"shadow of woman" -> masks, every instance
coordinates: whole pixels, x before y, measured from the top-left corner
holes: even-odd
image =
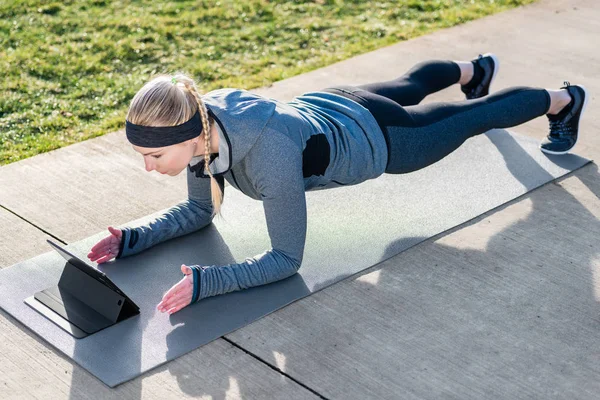
[[[302,301],[278,311],[278,319],[261,319],[240,333],[228,337],[272,365],[278,367],[325,397],[332,398],[351,393],[351,398],[395,397],[399,386],[418,396],[430,397],[432,392],[462,397],[484,392],[489,397],[517,398],[527,394],[537,396],[555,393],[593,393],[600,389],[595,371],[600,367],[599,355],[600,335],[597,315],[598,297],[594,283],[598,260],[597,238],[600,231],[600,220],[590,207],[599,208],[600,175],[594,163],[487,212],[466,223],[431,237],[406,237],[390,243],[382,255],[380,263],[347,278],[345,285],[334,285],[320,293],[314,293],[310,302]],[[513,139],[497,141],[495,131],[487,135],[502,154],[511,173],[529,190],[534,188],[527,174],[535,172],[543,176],[546,172]],[[271,342],[253,333],[279,329],[280,321],[286,321],[285,335]],[[583,182],[588,194],[568,188],[575,180]],[[550,158],[558,165],[566,165],[565,158],[558,156]],[[335,277],[319,285],[324,288],[338,281]],[[398,254],[398,248],[423,242]]]

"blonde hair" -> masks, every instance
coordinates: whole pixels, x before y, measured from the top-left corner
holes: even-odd
[[[210,156],[210,143],[211,129],[214,123],[213,119],[209,117],[206,107],[193,79],[182,73],[177,73],[173,76],[162,74],[157,76],[147,83],[136,93],[131,102],[126,119],[134,124],[154,127],[175,126],[190,120],[199,109],[202,123],[202,130],[205,135],[205,141],[204,168],[211,181],[211,197],[213,208],[212,216],[219,214],[223,200],[223,194],[218,183],[209,168]]]

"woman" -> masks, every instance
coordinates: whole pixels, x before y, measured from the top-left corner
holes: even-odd
[[[162,241],[196,231],[208,225],[219,211],[223,200],[224,180],[247,195],[263,202],[272,248],[243,262],[219,266],[181,266],[184,277],[165,294],[157,307],[159,311],[172,313],[203,298],[281,280],[296,273],[301,266],[306,234],[306,214],[305,191],[359,183],[386,173],[406,173],[426,167],[447,156],[469,138],[495,128],[509,128],[545,114],[550,122],[550,133],[540,145],[541,151],[552,154],[563,154],[571,150],[577,141],[579,121],[588,97],[583,87],[567,83],[559,90],[524,87],[512,87],[487,95],[498,70],[498,59],[492,54],[484,54],[470,61],[433,60],[420,63],[399,79],[359,86],[341,86],[304,94],[287,103],[259,96],[244,90],[219,89],[200,96],[192,79],[180,74],[172,78],[161,75],[144,85],[132,100],[126,119],[126,134],[134,149],[143,155],[147,169],[174,176],[187,168],[188,198],[148,224],[140,227],[108,228],[110,234],[91,249],[88,258],[99,263],[135,254]],[[426,96],[459,82],[467,101],[416,105]]]

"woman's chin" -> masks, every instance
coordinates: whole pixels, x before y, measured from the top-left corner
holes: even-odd
[[[184,169],[179,169],[181,170],[175,170],[169,171],[166,173],[170,176],[176,176],[180,174],[183,170]]]

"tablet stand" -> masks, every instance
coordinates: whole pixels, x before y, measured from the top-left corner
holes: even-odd
[[[115,324],[139,313],[139,308],[117,287],[108,280],[100,281],[73,265],[70,261],[65,264],[63,272],[57,285],[38,292],[24,300],[27,304],[61,327],[76,338],[82,338]]]

